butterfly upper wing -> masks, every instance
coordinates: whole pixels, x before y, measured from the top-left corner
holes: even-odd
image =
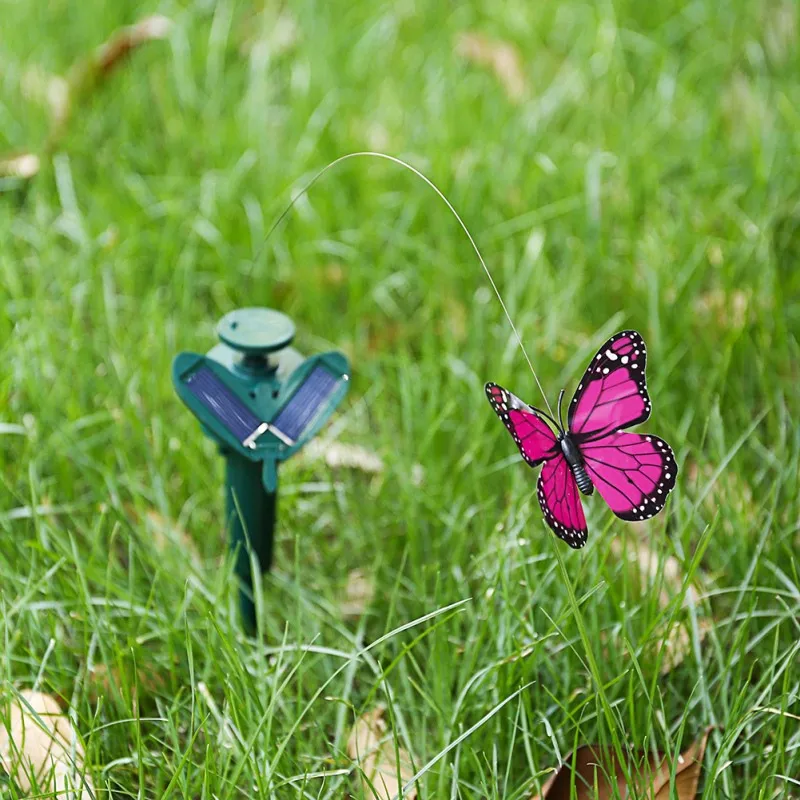
[[[623,432],[616,432],[602,438],[586,442],[580,446],[585,468],[594,485],[616,515],[624,520],[635,521],[651,518],[663,508],[668,494],[675,486],[677,466],[672,449],[665,441],[654,435]]]
[[[570,404],[568,418],[568,427],[574,441],[583,449],[582,442],[601,438],[618,430],[630,427],[644,422],[650,416],[651,404],[647,390],[645,374],[646,362],[646,346],[641,336],[637,331],[627,330],[616,334],[603,345],[592,360],[583,377]]]
[[[490,404],[511,434],[525,460],[531,467],[535,467],[560,450],[555,435],[545,420],[522,401],[502,387],[494,383],[486,383],[485,391]]]
[[[576,480],[563,454],[559,453],[554,457],[545,461],[538,479],[537,494],[546,521],[557,536],[576,549],[582,548],[587,542],[587,527]]]
[[[645,344],[639,332],[628,330],[614,335],[602,346],[589,365],[571,403],[569,413],[569,430],[583,457],[586,470],[594,485],[616,515],[624,520],[635,521],[650,518],[663,508],[668,494],[674,488],[677,467],[671,447],[659,437],[625,432],[621,430],[647,421],[651,410],[651,402],[647,390],[645,373],[647,356]]]
[[[526,462],[533,467],[545,462],[538,480],[537,494],[545,519],[552,530],[573,548],[583,547],[587,537],[586,523],[575,478],[562,453],[555,434],[542,417],[511,393],[494,383],[487,383],[485,389],[487,397],[493,409],[509,430]]]

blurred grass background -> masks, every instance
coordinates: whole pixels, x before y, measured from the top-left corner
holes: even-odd
[[[800,321],[800,69],[797,4],[789,0],[712,2],[397,3],[125,2],[0,2],[0,153],[39,151],[52,123],[41,92],[122,26],[156,11],[173,20],[168,40],[145,45],[90,94],[25,192],[6,181],[0,194],[1,604],[4,684],[51,690],[74,709],[98,783],[120,797],[217,797],[363,795],[344,751],[352,720],[378,700],[390,706],[392,729],[419,769],[519,686],[534,683],[422,776],[421,797],[527,798],[573,746],[595,741],[676,752],[714,723],[701,788],[703,797],[768,798],[796,793],[800,770],[798,705],[798,325]],[[261,644],[240,634],[221,525],[222,464],[170,387],[170,362],[176,351],[209,349],[218,317],[243,304],[278,307],[296,320],[301,351],[343,348],[355,364],[352,391],[335,425],[340,439],[375,450],[387,467],[374,479],[300,459],[283,470],[275,573],[264,579]],[[366,148],[403,156],[437,183],[464,217],[490,266],[552,402],[563,385],[571,391],[597,345],[624,325],[640,329],[650,347],[649,383],[655,411],[646,427],[673,443],[682,472],[666,512],[646,528],[616,521],[596,497],[587,504],[591,543],[584,552],[559,550],[580,608],[573,605],[534,497],[535,482],[483,398],[482,382],[496,379],[533,404],[541,399],[463,231],[427,186],[390,163],[352,160],[316,184],[262,249],[263,235],[296,190],[332,158]],[[466,606],[386,640],[316,694],[344,657],[301,649],[308,644],[350,654],[403,624],[468,597]],[[339,597],[354,568],[375,576],[377,592],[359,621],[344,618]],[[661,646],[682,626],[692,642],[682,663],[662,677]],[[643,576],[625,560],[643,536],[657,558],[653,576]],[[665,578],[670,557],[681,565],[682,592]],[[97,690],[102,668],[119,677]]]

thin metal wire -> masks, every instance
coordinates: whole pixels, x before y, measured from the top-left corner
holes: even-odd
[[[401,166],[410,171],[432,188],[454,216],[466,235],[500,303],[533,376],[549,412],[552,418],[553,412],[548,400],[519,334],[487,265],[469,230],[456,210],[440,189],[426,176],[410,164],[397,157],[378,152],[368,151],[360,151],[344,155],[336,159],[320,170],[293,198],[268,231],[255,260],[261,256],[268,240],[274,231],[292,209],[298,200],[328,171],[344,161],[359,157],[370,157],[383,159]]]

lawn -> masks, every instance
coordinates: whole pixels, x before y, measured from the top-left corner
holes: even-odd
[[[350,730],[359,716],[381,704],[398,749],[408,751],[421,798],[530,798],[574,747],[599,742],[621,754],[660,749],[675,758],[711,725],[698,798],[800,797],[799,541],[800,55],[798,5],[790,0],[438,3],[180,1],[0,2],[0,152],[40,152],[41,172],[27,184],[0,182],[0,601],[3,693],[35,687],[58,698],[81,735],[95,785],[120,798],[371,797],[346,751]],[[354,365],[350,393],[325,433],[378,454],[384,471],[373,475],[300,456],[283,467],[274,567],[257,594],[262,637],[243,635],[225,542],[222,461],[171,387],[170,362],[179,350],[208,351],[221,315],[248,304],[278,308],[294,318],[301,352],[342,349]],[[358,150],[379,150],[409,161],[442,188],[476,239],[552,404],[563,386],[570,396],[595,349],[616,330],[635,327],[647,341],[653,414],[645,428],[672,443],[681,472],[666,510],[649,523],[624,524],[595,496],[586,502],[589,546],[575,552],[552,536],[536,503],[535,479],[484,398],[483,382],[497,381],[536,406],[543,400],[467,237],[436,194],[412,173],[383,159],[352,159],[325,173],[264,244],[264,236],[294,194],[333,158]],[[145,44],[87,93],[49,149],[48,76],[65,74],[119,28],[157,11],[173,20],[169,38]],[[354,614],[341,600],[355,570],[374,582],[374,592]]]

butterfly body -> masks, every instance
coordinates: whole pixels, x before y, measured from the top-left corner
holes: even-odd
[[[674,487],[677,466],[670,446],[657,436],[626,432],[631,427],[647,420],[652,408],[645,381],[646,349],[643,339],[636,331],[622,331],[609,339],[592,359],[570,404],[567,425],[561,419],[561,396],[559,400],[559,423],[543,411],[529,405],[499,385],[489,382],[485,388],[488,400],[511,434],[524,460],[532,467],[542,466],[537,485],[537,494],[546,522],[556,534],[574,548],[584,547],[587,539],[587,528],[579,494],[592,495],[595,488],[619,518],[629,521],[648,520],[664,507],[667,496]]]
[[[562,453],[574,476],[578,487],[582,494],[589,496],[593,494],[594,490],[593,484],[585,468],[584,462],[578,447],[573,441],[569,433],[562,431],[558,436],[558,442],[560,445]]]

